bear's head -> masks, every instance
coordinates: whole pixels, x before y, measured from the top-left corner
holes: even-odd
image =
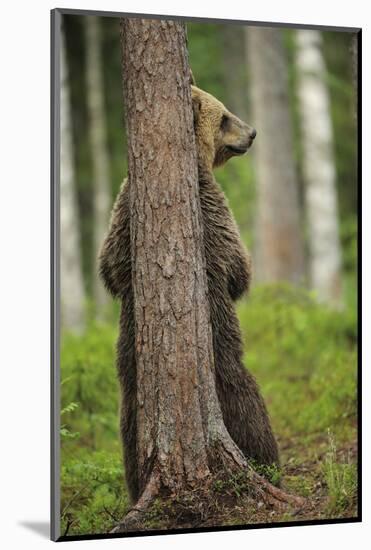
[[[221,166],[233,156],[242,155],[249,149],[256,135],[256,130],[241,120],[236,116],[227,110],[223,104],[210,94],[193,85],[191,87],[196,139],[198,149],[199,159],[210,169],[216,167]]]

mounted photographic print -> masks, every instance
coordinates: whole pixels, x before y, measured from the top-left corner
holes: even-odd
[[[358,192],[360,188],[359,90],[360,29],[184,18],[57,9],[52,14],[52,539],[65,540],[360,521],[359,404],[360,372],[358,365]]]

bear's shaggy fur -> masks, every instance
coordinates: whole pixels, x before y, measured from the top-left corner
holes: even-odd
[[[237,227],[223,194],[213,176],[213,168],[222,165],[233,156],[245,153],[254,139],[256,132],[232,114],[210,94],[192,86],[192,96],[198,157],[199,189],[204,232],[204,239],[212,329],[217,391],[225,424],[231,436],[246,457],[264,465],[279,464],[277,445],[271,428],[267,411],[254,378],[245,368],[242,362],[243,351],[239,325],[233,302],[248,289],[251,274],[250,260],[240,239]],[[130,497],[135,502],[138,497],[136,446],[136,369],[134,339],[134,310],[131,274],[129,184],[124,182],[114,206],[108,235],[105,240],[100,257],[100,272],[106,287],[115,296],[121,299],[120,333],[117,346],[117,364],[122,397],[121,406],[120,425],[124,449],[126,478]]]

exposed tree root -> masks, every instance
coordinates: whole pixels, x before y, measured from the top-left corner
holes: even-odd
[[[209,482],[198,490],[191,491],[187,494],[180,496],[169,504],[169,497],[164,498],[164,512],[167,517],[166,526],[170,523],[172,528],[190,526],[188,520],[184,526],[184,519],[194,517],[200,514],[200,510],[205,510],[209,519],[216,515],[221,503],[231,510],[229,514],[233,515],[233,509],[238,503],[240,497],[236,495],[232,498],[226,494],[214,492]],[[267,507],[281,512],[289,506],[294,507],[295,514],[307,504],[306,499],[287,493],[283,490],[273,485],[250,468],[247,474],[248,485],[243,491],[250,495],[256,502],[263,502]],[[121,522],[112,529],[110,533],[116,533],[146,529],[146,521],[152,505],[156,498],[160,497],[161,480],[158,473],[153,473],[144,491],[135,506],[131,508]],[[203,523],[197,522],[197,526]],[[161,517],[158,522],[161,523]]]
[[[267,505],[277,508],[281,508],[284,506],[291,505],[300,508],[305,505],[306,501],[303,497],[301,497],[287,493],[280,488],[273,485],[261,476],[252,470],[251,473],[251,481],[255,491]]]
[[[153,502],[158,495],[160,486],[160,479],[158,474],[153,473],[144,491],[134,507],[132,507],[122,521],[111,530],[110,533],[119,533],[124,531],[137,530],[142,522],[144,514],[148,511]]]

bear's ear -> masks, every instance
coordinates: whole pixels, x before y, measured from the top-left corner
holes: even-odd
[[[194,86],[196,86],[196,82],[192,71],[190,68],[190,84]]]
[[[197,96],[192,94],[192,103],[194,119],[195,126],[198,121],[199,115],[201,108],[201,99]]]

